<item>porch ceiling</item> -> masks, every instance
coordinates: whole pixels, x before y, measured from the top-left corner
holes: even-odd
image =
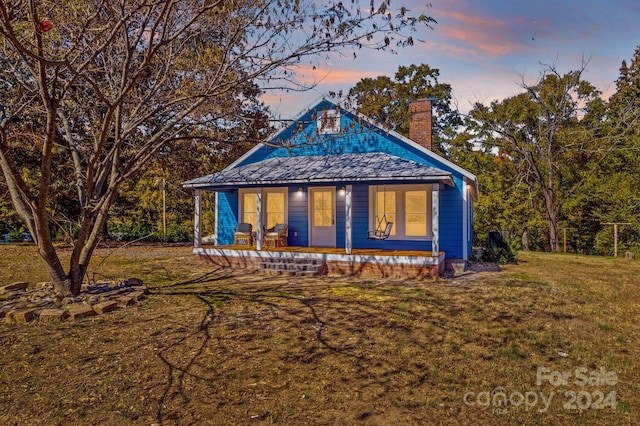
[[[244,186],[335,183],[364,182],[364,181],[375,182],[403,181],[417,183],[433,183],[440,182],[453,186],[452,174],[446,171],[388,154],[377,152],[320,156],[286,157],[270,158],[262,161],[224,170],[218,173],[197,178],[183,183],[183,187],[205,188]]]

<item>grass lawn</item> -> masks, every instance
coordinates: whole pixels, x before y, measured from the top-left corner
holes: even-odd
[[[97,251],[91,273],[96,279],[140,277],[153,289],[144,304],[76,322],[11,326],[0,323],[0,425],[62,424],[219,425],[275,424],[292,425],[364,424],[368,425],[497,424],[640,425],[640,262],[580,256],[520,253],[518,265],[506,265],[501,272],[483,272],[452,280],[401,281],[330,277],[302,278],[267,277],[246,271],[217,269],[193,259],[190,247],[153,246]],[[18,280],[40,281],[46,279],[32,246],[0,245],[0,286]]]

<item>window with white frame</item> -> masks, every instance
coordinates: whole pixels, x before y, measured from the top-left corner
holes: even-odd
[[[288,188],[263,188],[262,193],[261,223],[268,228],[272,228],[279,223],[287,223],[287,208],[288,202],[287,198]],[[252,223],[254,230],[257,229],[257,208],[258,198],[256,189],[240,189],[239,194],[239,206],[240,218],[239,222]]]
[[[322,191],[318,190],[313,192],[313,227],[331,227],[334,223],[334,206],[332,198],[335,194],[329,190],[324,190]]]
[[[284,192],[272,192],[268,191],[270,192],[266,192],[266,207],[265,211],[266,217],[266,225],[268,229],[273,228],[277,224],[281,223],[285,223],[285,213],[286,209],[285,207],[286,203],[285,200],[286,198]]]
[[[389,222],[393,223],[390,234],[391,236],[395,236],[397,227],[396,212],[397,208],[396,197],[396,190],[383,188],[375,191],[374,229],[379,230],[384,230]]]
[[[393,222],[392,232],[389,239],[408,240],[430,240],[432,236],[431,215],[431,185],[382,185],[370,187],[370,229],[384,229],[387,222]]]
[[[427,227],[428,212],[427,191],[423,189],[421,190],[407,190],[404,192],[405,208],[405,236],[426,237],[428,226]]]
[[[240,223],[250,223],[253,227],[254,231],[257,226],[257,192],[244,192],[241,198],[242,206],[240,210],[242,213]]]

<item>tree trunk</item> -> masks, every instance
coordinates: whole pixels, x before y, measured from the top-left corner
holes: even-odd
[[[553,217],[550,215],[548,222],[549,222],[549,242],[550,240],[551,251],[555,253],[559,252],[559,246],[557,230],[557,218],[554,213]]]
[[[45,245],[38,241],[38,252],[45,264],[55,292],[64,295],[71,295],[71,283],[68,276],[66,275],[53,246]]]
[[[521,242],[522,247],[521,247],[523,251],[529,251],[530,249],[530,237],[527,223],[525,222],[523,225]]]
[[[70,294],[76,295],[80,293],[84,276],[87,269],[85,265],[77,264],[75,265],[71,265],[70,270],[69,276],[70,286]]]
[[[0,165],[14,206],[18,215],[23,221],[32,235],[39,255],[44,262],[55,292],[66,295],[71,294],[72,284],[64,270],[52,241],[49,229],[48,213],[45,209],[41,209],[39,203],[34,202],[25,184],[16,168],[12,166],[5,154],[9,149],[6,143],[5,132],[0,132]]]
[[[559,246],[557,230],[557,222],[559,214],[558,210],[555,205],[555,197],[552,189],[548,188],[543,191],[544,195],[545,203],[545,207],[547,215],[549,239],[550,247],[551,251],[555,253],[559,251]]]
[[[551,206],[547,206],[548,225],[549,229],[548,231],[549,235],[549,239],[550,247],[551,251],[555,253],[559,252],[560,246],[558,239],[557,224],[558,215],[555,209]]]

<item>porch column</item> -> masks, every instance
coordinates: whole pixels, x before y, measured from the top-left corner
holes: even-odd
[[[439,191],[440,187],[438,183],[432,185],[432,256],[439,256]]]
[[[214,204],[215,202],[214,211],[214,241],[214,245],[218,245],[218,230],[219,208],[218,209],[219,202],[219,192],[216,191],[214,194]]]
[[[346,185],[345,190],[345,250],[346,254],[351,254],[352,248],[352,185]]]
[[[463,207],[463,219],[462,223],[463,235],[463,260],[467,261],[468,257],[468,242],[469,238],[468,231],[469,209],[469,190],[467,182],[463,179],[462,189]]]
[[[257,225],[256,236],[256,250],[262,250],[262,241],[263,237],[262,228],[262,188],[257,188],[257,207],[256,205],[257,220],[256,227]]]
[[[194,248],[199,248],[201,245],[201,190],[196,188],[194,198]]]

